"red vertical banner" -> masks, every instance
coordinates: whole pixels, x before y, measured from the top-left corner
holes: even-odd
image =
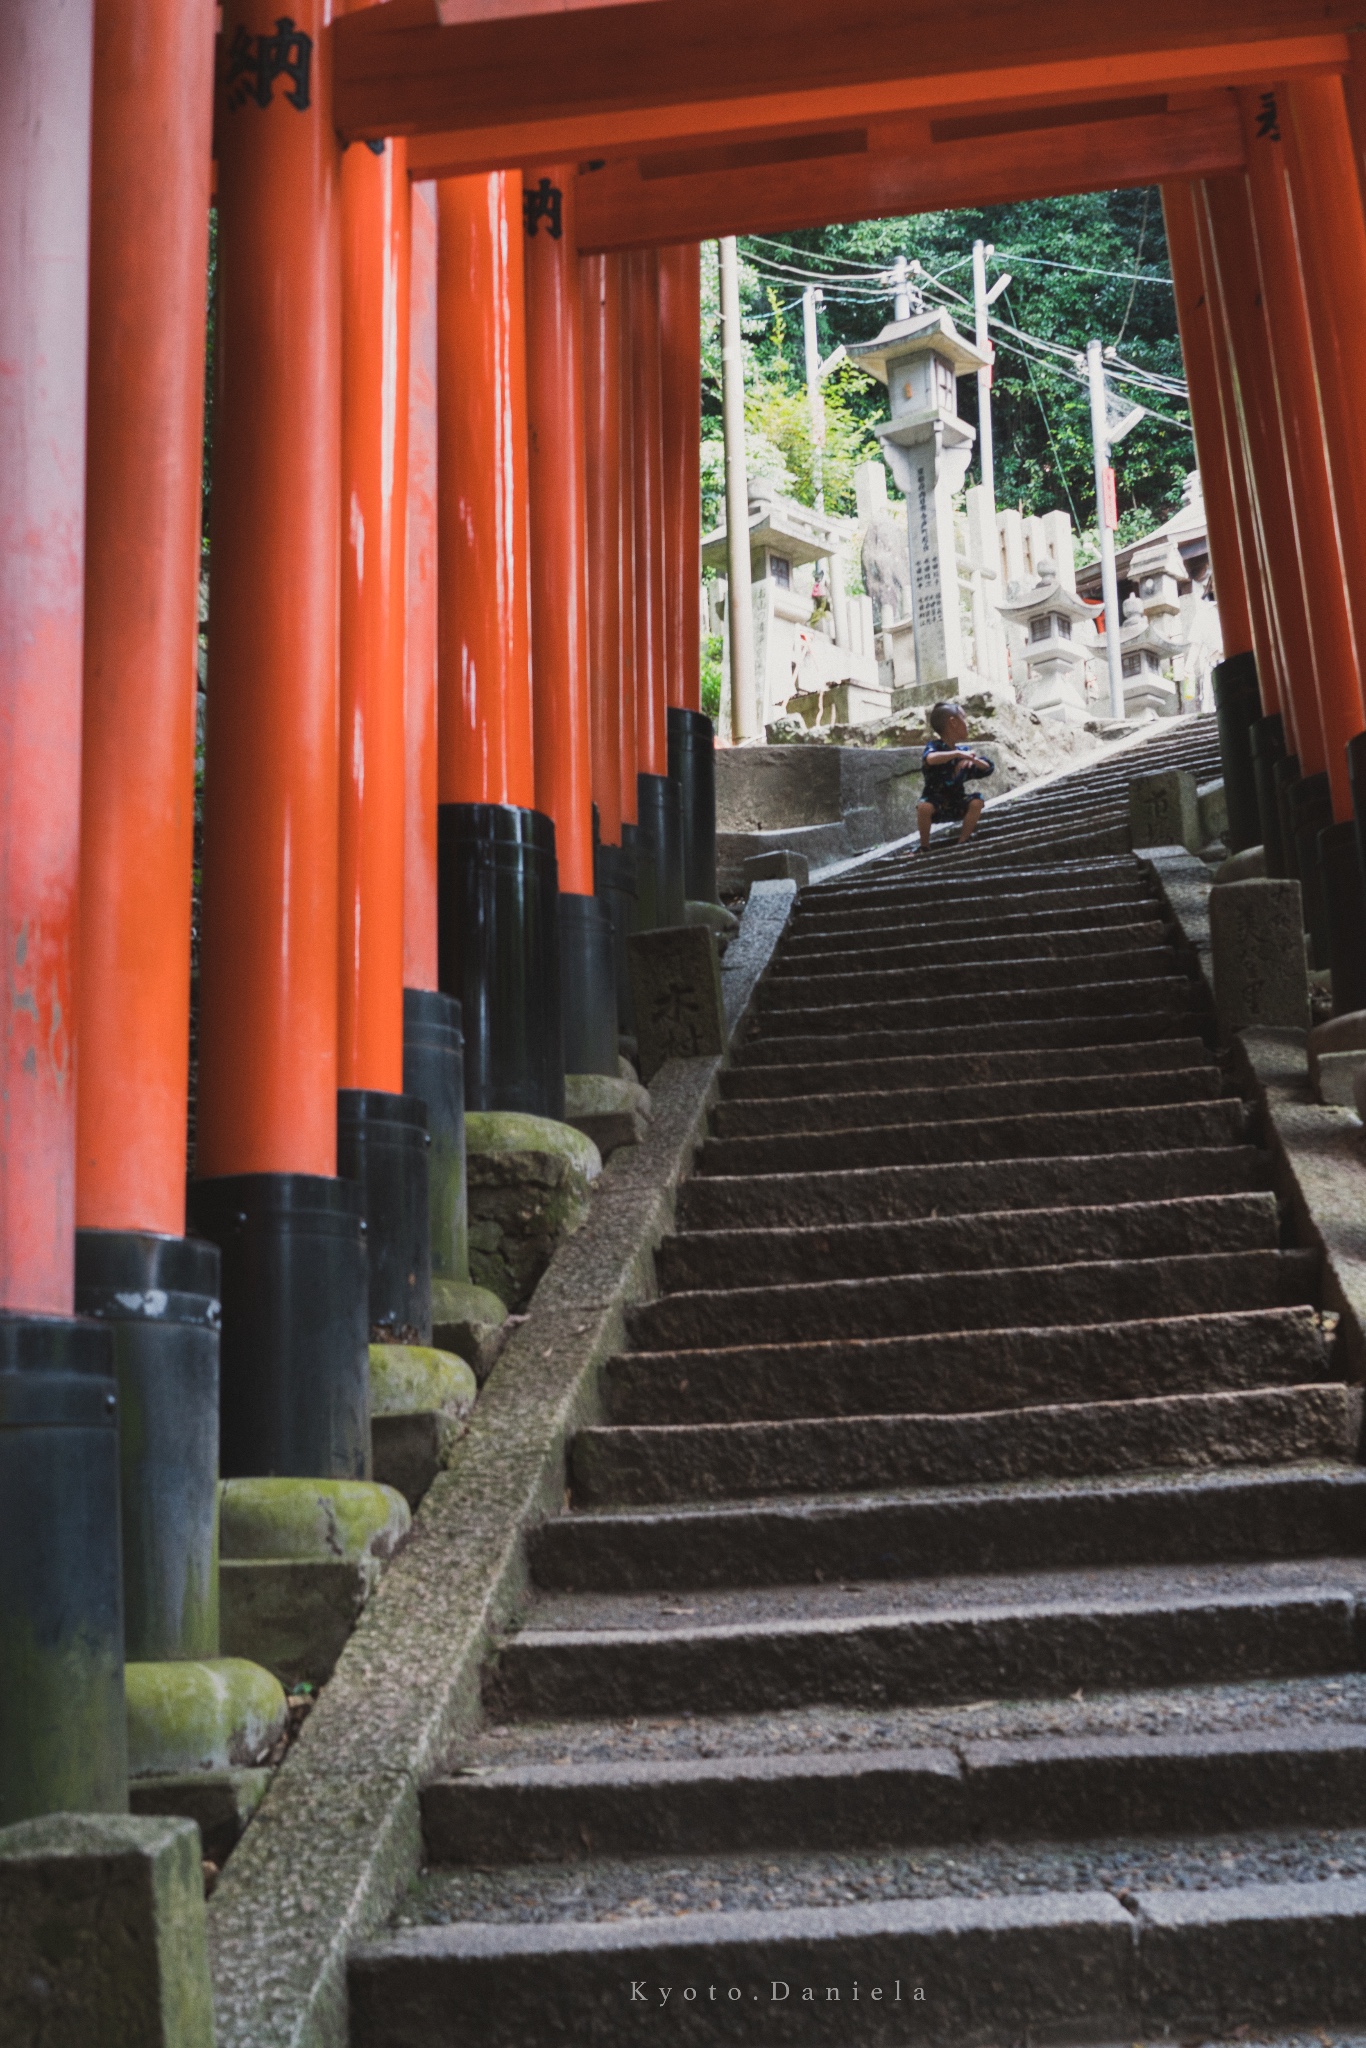
[[[1116,530],[1119,522],[1118,517],[1116,472],[1108,463],[1103,470],[1104,515],[1107,528],[1112,531]]]

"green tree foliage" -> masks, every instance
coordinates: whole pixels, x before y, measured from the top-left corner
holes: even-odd
[[[998,502],[1031,513],[1067,508],[1081,533],[1095,524],[1088,395],[1071,359],[1095,335],[1132,365],[1180,378],[1182,367],[1159,196],[1151,187],[867,222],[740,242],[742,319],[746,339],[747,415],[751,430],[780,451],[795,496],[811,502],[811,450],[800,342],[801,279],[786,277],[775,265],[831,276],[817,314],[821,352],[875,335],[893,313],[885,273],[898,255],[923,266],[926,303],[948,303],[967,336],[972,334],[970,301],[972,244],[978,237],[995,247],[988,280],[1009,271],[1013,280],[992,311],[994,318],[1068,351],[1066,356],[1027,355],[999,328],[992,405]],[[1178,423],[1148,417],[1114,451],[1123,541],[1175,511],[1194,456],[1182,401],[1155,396],[1152,403]],[[846,479],[867,448],[871,426],[886,418],[886,391],[860,372],[841,369],[825,384],[828,437],[827,502],[834,510],[852,510]],[[704,261],[704,436],[720,438],[720,381],[717,263],[713,244]],[[976,420],[976,379],[960,382],[959,406],[967,419]]]

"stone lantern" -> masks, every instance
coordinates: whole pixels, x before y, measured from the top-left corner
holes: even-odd
[[[1155,616],[1147,616],[1142,596],[1132,594],[1124,603],[1121,637],[1121,663],[1123,678],[1126,717],[1171,717],[1181,709],[1178,683],[1163,669],[1184,652],[1188,643],[1165,631],[1166,614],[1159,610]]]
[[[1020,692],[1023,703],[1041,715],[1079,726],[1088,717],[1083,676],[1088,655],[1094,650],[1093,608],[1077,597],[1060,578],[1058,565],[1046,555],[1039,564],[1037,580],[1028,586],[1020,579],[1009,584],[1006,603],[997,607],[1004,618],[1018,627],[1024,636],[1025,679]]]
[[[958,417],[957,377],[988,367],[988,357],[961,337],[947,312],[938,310],[888,324],[873,342],[850,345],[847,355],[888,387],[891,421],[877,430],[893,478],[907,499],[913,628],[918,682],[930,696],[950,691],[964,670],[952,498],[966,475],[976,437],[974,428]]]

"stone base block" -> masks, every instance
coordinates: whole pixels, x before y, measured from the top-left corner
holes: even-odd
[[[1209,904],[1214,999],[1220,1035],[1226,1043],[1235,1032],[1254,1025],[1307,1029],[1309,1022],[1309,993],[1300,887],[1296,880],[1266,879],[1224,883],[1210,889]]]
[[[1366,1051],[1342,1051],[1322,1054],[1317,1062],[1317,1095],[1322,1105],[1356,1110],[1356,1077],[1366,1066]]]
[[[729,940],[735,936],[739,929],[739,920],[734,913],[721,904],[690,900],[685,903],[685,923],[691,926],[701,926],[710,929],[716,933],[719,948],[723,951]]]
[[[126,1664],[125,1677],[130,1777],[254,1766],[263,1760],[285,1729],[288,1709],[280,1683],[262,1665],[229,1655],[211,1660]]]
[[[1212,835],[1202,830],[1197,786],[1193,775],[1187,770],[1173,769],[1135,777],[1129,784],[1129,822],[1133,848],[1181,845],[1196,854]]]
[[[357,1561],[259,1560],[224,1560],[220,1566],[220,1629],[225,1652],[251,1658],[276,1676],[287,1690],[304,1683],[316,1687],[325,1683],[380,1576],[380,1561],[370,1556]]]
[[[435,1346],[468,1362],[480,1384],[487,1378],[507,1336],[507,1309],[497,1294],[473,1283],[433,1276],[433,1338]]]
[[[237,1844],[265,1794],[273,1774],[267,1767],[233,1768],[152,1775],[134,1780],[129,1789],[131,1811],[138,1816],[182,1817],[198,1825],[204,1856],[221,1867]]]
[[[687,926],[636,934],[628,942],[642,1077],[647,1083],[669,1059],[716,1056],[725,1050],[726,1041],[719,962],[714,934],[710,930]]]
[[[1198,785],[1197,798],[1199,822],[1204,844],[1227,840],[1229,828],[1227,797],[1224,781],[1220,778]]]
[[[462,1358],[431,1346],[371,1345],[372,1441],[376,1479],[403,1494],[410,1508],[415,1508],[467,1429],[477,1393],[475,1373]]]
[[[601,1171],[601,1155],[590,1139],[566,1123],[515,1112],[471,1112],[465,1120],[470,1212],[470,1267],[473,1280],[507,1303],[514,1313],[525,1308],[560,1239],[578,1229],[587,1218],[590,1186]]]
[[[176,1818],[61,1814],[21,1823],[0,1831],[0,2038],[19,2048],[214,2048],[214,2022],[205,1933],[204,1891],[199,1831],[190,1821]]]
[[[747,857],[742,864],[743,881],[748,885],[760,880],[789,879],[796,881],[800,889],[809,884],[810,864],[806,853],[786,848],[781,848]]]
[[[592,1140],[605,1162],[615,1150],[643,1142],[652,1113],[648,1091],[632,1080],[602,1075],[566,1075],[566,1122]]]
[[[1213,880],[1218,884],[1236,881],[1266,878],[1266,855],[1264,846],[1258,845],[1227,856],[1216,869]]]
[[[410,1527],[411,1518],[405,1502],[390,1488],[372,1481],[342,1481],[268,1477],[228,1479],[220,1486],[220,1557],[224,1560],[306,1560],[355,1562],[364,1558],[387,1558]]]

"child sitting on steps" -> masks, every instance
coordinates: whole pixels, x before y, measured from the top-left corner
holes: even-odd
[[[928,721],[936,738],[925,747],[922,758],[923,794],[917,809],[921,851],[927,850],[934,822],[962,821],[957,844],[962,845],[972,836],[984,806],[983,796],[964,787],[968,779],[992,774],[995,764],[966,745],[969,726],[957,703],[940,701],[931,708]]]

